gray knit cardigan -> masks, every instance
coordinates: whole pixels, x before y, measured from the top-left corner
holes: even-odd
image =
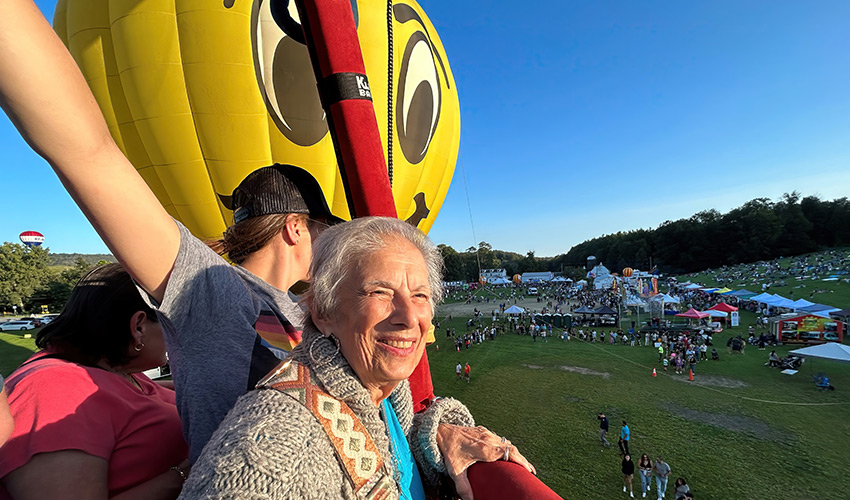
[[[355,499],[354,490],[337,459],[331,442],[321,425],[309,410],[291,397],[274,389],[253,390],[242,396],[220,425],[194,465],[179,499]],[[390,452],[388,432],[378,407],[373,404],[369,394],[341,354],[334,355],[336,348],[333,342],[309,326],[304,329],[302,343],[291,352],[292,358],[310,368],[315,378],[330,395],[345,402],[358,417],[374,441],[385,462],[395,475],[395,466]],[[427,411],[414,416],[408,381],[402,381],[389,397],[408,440],[426,487],[437,482],[446,471],[442,456],[436,444],[436,430],[440,422],[473,427],[474,422],[466,407],[456,400],[447,398],[437,400]],[[394,487],[393,498],[398,498],[398,491]]]

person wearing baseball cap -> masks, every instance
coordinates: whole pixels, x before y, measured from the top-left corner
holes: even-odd
[[[331,213],[317,180],[304,169],[291,165],[276,164],[253,171],[234,189],[231,199],[234,222],[217,241],[202,243],[179,224],[181,244],[163,298],[157,308],[167,340],[172,339],[168,348],[172,363],[180,413],[193,462],[238,397],[250,389],[300,342],[302,312],[289,290],[297,281],[307,281],[312,254],[312,242],[323,228],[343,220]],[[215,254],[224,255],[233,265],[228,264]]]
[[[261,252],[270,244],[281,243],[274,240],[282,235],[288,224],[302,223],[311,226],[313,230],[343,221],[330,211],[322,191],[316,179],[304,169],[290,165],[275,164],[257,170],[248,175],[234,190],[231,199],[234,224],[225,231],[222,239],[208,244],[218,253],[264,277],[266,281],[285,291],[301,278],[291,279],[288,274],[305,274],[306,270],[300,272],[303,266],[282,266],[279,259],[289,257],[284,249],[284,255],[271,255],[279,252]],[[299,227],[290,227],[292,234],[287,233],[285,241],[290,248],[302,240],[296,234]],[[270,273],[262,270],[270,267],[277,270]]]

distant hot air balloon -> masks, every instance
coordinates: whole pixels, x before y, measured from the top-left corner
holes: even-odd
[[[299,18],[293,2],[263,0],[203,2],[171,1],[58,0],[53,25],[81,68],[116,141],[168,212],[202,239],[218,238],[232,220],[230,197],[233,189],[253,170],[276,162],[292,164],[309,170],[321,185],[333,213],[344,218],[350,217],[342,181]],[[390,136],[393,155],[392,191],[397,214],[427,232],[441,206],[451,181],[459,147],[460,113],[456,86],[444,48],[431,22],[414,0],[394,0],[392,7],[392,52],[388,50],[387,3],[374,0],[351,0],[372,100],[385,153]],[[388,52],[393,54],[391,87],[388,81]]]
[[[480,277],[479,275],[479,283],[483,285],[487,283],[487,279],[485,276],[481,275]]]
[[[631,277],[633,274],[633,269],[629,267],[627,267],[623,269],[622,272],[623,277]]]
[[[513,274],[512,280],[514,283],[519,284],[521,283],[521,275],[519,274],[515,274],[514,276]]]
[[[21,242],[28,247],[37,247],[43,244],[45,238],[44,235],[39,232],[35,231],[23,231],[19,236]]]

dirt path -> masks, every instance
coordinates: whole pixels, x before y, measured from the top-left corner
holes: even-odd
[[[722,376],[712,375],[700,375],[698,374],[694,376],[694,381],[689,381],[687,376],[676,376],[670,377],[674,380],[682,382],[687,382],[696,385],[736,389],[749,387],[749,384],[740,380],[733,379]]]
[[[490,303],[484,302],[473,302],[469,304],[462,303],[442,304],[438,307],[436,317],[439,321],[451,315],[455,318],[460,317],[472,317],[476,308],[484,314],[483,318],[490,319],[493,310],[497,310],[500,302],[497,298],[495,302],[491,299]],[[537,302],[536,297],[531,297],[516,301],[518,302],[514,304],[513,300],[503,299],[506,306],[516,305],[529,311],[533,310],[538,312],[547,304],[544,302]]]

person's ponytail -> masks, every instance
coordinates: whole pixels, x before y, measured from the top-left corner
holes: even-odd
[[[218,254],[226,257],[235,264],[241,264],[252,254],[261,249],[282,231],[290,216],[303,217],[306,222],[307,216],[303,214],[271,214],[247,219],[226,229],[221,239],[206,242],[207,246]]]

